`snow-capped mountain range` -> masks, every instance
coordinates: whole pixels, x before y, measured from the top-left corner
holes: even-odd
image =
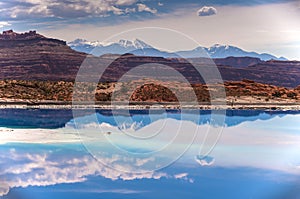
[[[283,57],[277,57],[273,55],[265,53],[260,54],[255,52],[249,52],[237,47],[228,45],[224,45],[216,44],[208,48],[200,46],[194,49],[186,51],[168,52],[159,50],[144,42],[138,39],[132,40],[128,40],[122,39],[115,43],[104,43],[97,41],[92,42],[85,40],[81,39],[77,39],[67,44],[74,50],[91,54],[98,56],[106,54],[120,54],[131,53],[136,55],[147,56],[173,57],[195,58],[203,56],[203,51],[204,49],[211,58],[224,58],[232,56],[233,57],[253,57],[258,58],[265,61],[273,59],[274,60],[288,60]]]

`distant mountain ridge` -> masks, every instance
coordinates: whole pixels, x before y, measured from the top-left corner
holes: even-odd
[[[103,67],[108,66],[103,73],[101,78],[101,82],[116,82],[127,72],[136,67],[143,64],[155,64],[168,66],[179,72],[189,81],[193,83],[202,83],[203,81],[200,74],[191,65],[191,63],[199,67],[206,66],[207,62],[212,63],[208,58],[193,58],[189,59],[167,58],[156,56],[137,56],[129,54],[123,56],[108,54],[98,57],[88,55],[74,50],[67,46],[65,41],[45,37],[33,31],[25,33],[18,33],[11,31],[4,31],[0,36],[0,80],[30,80],[53,81],[74,81],[83,62],[88,58],[90,67],[96,67],[95,70],[90,70],[85,79],[89,80],[94,78],[99,79],[99,75],[95,72],[98,67]],[[268,84],[290,88],[294,88],[300,85],[300,61],[277,61],[279,60],[263,61],[259,58],[247,57],[229,57],[225,58],[214,58],[213,60],[217,66],[224,81],[240,81],[246,79],[261,83]],[[156,53],[161,52],[141,42],[132,42],[122,41],[123,47],[135,49],[141,53],[149,52]],[[168,81],[175,80],[177,81],[176,77],[169,74],[160,74]],[[53,88],[48,88],[42,92],[46,93]],[[32,88],[38,88],[38,85],[32,85]],[[107,44],[103,46],[112,46],[112,44]],[[209,70],[209,66],[202,69]],[[23,85],[13,84],[18,87]],[[63,92],[57,90],[58,94]]]
[[[120,54],[131,53],[140,56],[156,56],[168,58],[173,57],[193,58],[202,57],[220,58],[233,57],[251,57],[258,58],[264,61],[271,60],[279,60],[286,61],[287,59],[283,57],[277,57],[273,55],[265,53],[260,54],[255,52],[249,52],[237,47],[228,45],[224,45],[216,44],[208,48],[200,46],[194,49],[185,51],[170,52],[162,51],[138,39],[132,41],[123,39],[118,41],[119,42],[105,44],[98,41],[92,42],[85,40],[81,39],[77,39],[68,43],[71,48],[77,51],[88,53],[92,54],[96,56],[100,56],[106,54]]]
[[[137,50],[149,49],[153,47],[140,40],[137,39],[133,41],[125,40],[123,39],[118,41],[120,42],[116,43],[109,43],[107,44],[96,41],[94,42],[90,42],[86,40],[81,39],[77,39],[67,44],[73,49],[80,52],[91,53],[94,55],[98,56],[106,54],[123,54]]]

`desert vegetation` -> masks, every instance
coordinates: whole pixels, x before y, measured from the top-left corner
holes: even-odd
[[[190,85],[177,82],[161,82],[153,81],[145,84],[141,81],[123,82],[114,82],[98,83],[98,85],[93,85],[89,83],[79,84],[78,91],[76,99],[80,101],[89,100],[93,100],[101,102],[107,102],[112,100],[121,101],[129,100],[133,102],[167,102],[190,101],[197,98],[198,102],[209,102],[211,99],[211,92],[217,93],[225,88],[227,99],[230,103],[235,103],[240,101],[252,103],[253,102],[283,101],[296,102],[300,101],[300,86],[293,88],[288,88],[259,83],[249,80],[225,82],[224,87],[220,84],[212,85],[194,84]],[[2,101],[7,99],[41,101],[61,101],[68,102],[72,101],[74,82],[60,81],[45,81],[23,80],[0,80],[0,97]]]

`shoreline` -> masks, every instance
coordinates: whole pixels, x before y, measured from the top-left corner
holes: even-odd
[[[216,103],[212,105],[208,103],[201,103],[198,105],[186,103],[181,104],[181,106],[175,103],[162,103],[140,102],[135,103],[129,105],[121,102],[112,104],[109,102],[93,103],[89,103],[81,102],[75,103],[63,101],[41,101],[9,100],[5,101],[1,100],[0,103],[0,109],[96,109],[115,110],[119,109],[142,110],[146,110],[150,109],[157,110],[161,109],[174,110],[184,109],[197,110],[300,110],[300,103],[275,102],[269,103],[238,103],[232,104]]]

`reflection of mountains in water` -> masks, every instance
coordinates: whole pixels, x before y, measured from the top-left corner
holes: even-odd
[[[0,127],[21,128],[59,128],[63,127],[67,124],[70,125],[74,125],[72,110],[30,109],[1,109],[0,112],[1,117],[0,122]],[[110,110],[96,110],[97,116],[97,120],[101,123],[107,123],[113,126],[126,125],[134,122],[141,125],[138,126],[141,127],[146,126],[152,122],[160,119],[169,118],[179,120],[183,119],[180,110],[169,110],[165,112],[152,110],[149,117],[149,110],[133,110],[129,111],[130,117],[121,111],[113,112]],[[226,110],[225,125],[228,126],[234,126],[247,121],[264,120],[268,120],[278,116],[279,118],[289,114],[300,114],[300,111],[273,111],[251,110]],[[202,110],[198,111],[192,110],[184,113],[184,120],[192,121],[198,124],[206,124],[210,122],[211,116],[211,110]],[[90,123],[89,116],[83,116],[83,120],[77,120],[84,123]],[[200,114],[199,120],[195,121],[196,115],[194,114]],[[121,124],[122,120],[126,123]]]

